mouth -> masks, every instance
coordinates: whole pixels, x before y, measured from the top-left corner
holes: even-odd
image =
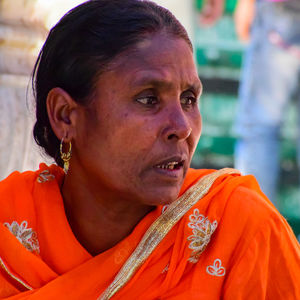
[[[177,170],[183,167],[183,161],[178,162],[174,161],[164,164],[157,165],[156,168],[164,169],[173,170]]]
[[[186,160],[182,157],[176,156],[177,157],[172,157],[165,160],[161,162],[154,166],[157,169],[169,171],[177,171],[183,169],[185,161]]]

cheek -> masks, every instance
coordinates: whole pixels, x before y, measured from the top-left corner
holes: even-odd
[[[200,113],[199,111],[193,116],[192,121],[192,130],[194,133],[195,139],[195,143],[197,144],[201,134],[202,130],[202,118]]]
[[[199,138],[202,132],[202,116],[200,112],[199,113],[199,119],[198,123],[199,133]]]
[[[110,131],[106,135],[109,140],[109,144],[113,147],[112,151],[116,150],[121,157],[125,157],[129,156],[130,158],[134,157],[136,159],[143,158],[150,151],[152,146],[156,139],[156,131],[155,124],[146,118],[139,118],[126,114],[119,118],[118,122],[112,124]]]

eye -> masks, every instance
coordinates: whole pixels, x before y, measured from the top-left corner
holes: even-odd
[[[181,101],[181,105],[185,107],[193,107],[197,102],[198,101],[196,96],[191,92],[185,92],[187,93],[183,93],[180,100]]]
[[[153,96],[141,96],[143,97],[139,97],[135,100],[139,103],[146,106],[152,106],[157,104],[158,102],[158,101],[157,97]]]

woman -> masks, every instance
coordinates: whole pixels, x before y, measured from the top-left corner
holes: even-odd
[[[226,169],[218,171],[189,169],[191,159],[200,136],[201,120],[197,102],[202,90],[193,59],[191,43],[182,25],[166,10],[151,2],[134,0],[96,0],[87,2],[69,11],[51,31],[41,51],[34,70],[33,81],[36,100],[36,123],[34,129],[35,140],[58,163],[49,167],[43,164],[37,172],[14,173],[0,183],[1,205],[0,218],[4,226],[0,226],[0,294],[2,299],[254,299],[295,299],[300,296],[299,281],[299,246],[288,224],[261,192],[256,182],[251,176],[241,177],[236,170]]]

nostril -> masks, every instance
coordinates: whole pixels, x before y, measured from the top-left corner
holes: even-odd
[[[168,137],[169,141],[170,140],[177,137],[176,134],[170,134]]]

